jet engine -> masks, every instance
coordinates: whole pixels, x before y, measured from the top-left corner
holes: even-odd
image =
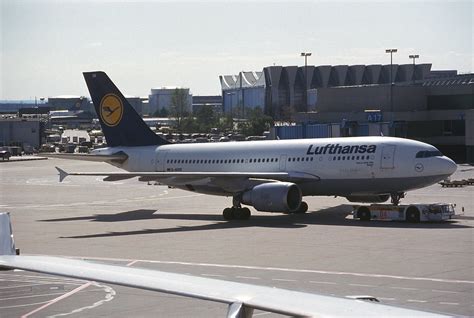
[[[281,182],[277,182],[273,183],[267,183],[255,186],[255,187],[248,191],[243,193],[242,199],[242,203],[252,206],[259,211],[274,212],[292,212],[297,210],[302,201],[302,195],[301,190],[295,183]]]
[[[386,201],[390,198],[390,194],[384,194],[380,195],[357,195],[347,196],[346,199],[351,202],[373,203],[381,203]]]

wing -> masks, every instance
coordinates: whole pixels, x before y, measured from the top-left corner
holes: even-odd
[[[356,315],[360,316],[385,317],[397,316],[416,317],[445,317],[440,315],[377,304],[356,300],[307,293],[282,289],[186,275],[153,270],[95,263],[86,261],[65,258],[45,256],[15,256],[15,247],[11,230],[10,216],[6,213],[0,213],[0,258],[0,268],[15,268],[49,274],[96,281],[195,298],[229,304],[227,317],[251,317],[254,309],[294,316],[310,316],[327,317]]]
[[[104,181],[116,181],[138,177],[140,181],[157,181],[164,184],[174,186],[189,186],[206,184],[215,186],[224,189],[229,192],[236,192],[248,189],[260,183],[276,181],[297,182],[301,182],[320,181],[319,177],[313,174],[298,172],[75,172],[69,173],[60,168],[56,167],[59,174],[61,183],[67,176],[100,176],[105,177]]]
[[[433,314],[361,301],[307,293],[263,286],[254,285],[152,270],[94,263],[86,261],[56,257],[40,256],[0,256],[0,267],[15,268],[50,274],[102,282],[177,295],[229,304],[228,317],[237,317],[236,313],[250,313],[255,309],[292,316],[302,316],[306,317],[323,316],[331,317],[338,316],[345,316],[386,317],[395,316],[418,317],[422,316],[431,317],[442,317]]]

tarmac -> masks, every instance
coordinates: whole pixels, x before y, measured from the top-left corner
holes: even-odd
[[[130,180],[118,182],[105,182],[95,177],[70,177],[59,184],[55,165],[71,172],[120,171],[106,164],[55,159],[38,161],[12,162],[0,166],[0,211],[11,213],[16,243],[22,254],[34,254],[76,257],[101,262],[148,268],[335,296],[366,295],[377,297],[384,304],[461,316],[474,316],[474,213],[473,186],[443,188],[438,184],[408,193],[402,204],[445,202],[455,203],[458,217],[446,222],[413,224],[402,222],[380,221],[361,222],[350,215],[353,206],[344,198],[324,197],[305,198],[310,210],[306,215],[287,215],[258,212],[252,209],[252,218],[246,221],[223,221],[222,209],[231,205],[231,198],[208,196]],[[20,271],[1,271],[0,276],[0,317],[99,317],[223,317],[227,310],[227,305],[136,289]],[[452,180],[474,178],[474,166],[460,165]],[[279,315],[256,312],[256,314],[274,317]]]

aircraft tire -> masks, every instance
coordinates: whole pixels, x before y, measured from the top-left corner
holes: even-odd
[[[408,222],[415,223],[419,223],[420,221],[420,213],[417,207],[413,206],[412,206],[408,208],[406,214],[406,221]]]
[[[296,211],[293,213],[298,214],[303,214],[307,212],[308,210],[308,204],[306,202],[302,201],[300,205]]]
[[[243,219],[247,220],[248,219],[250,218],[251,214],[251,212],[249,208],[242,208],[243,215]]]
[[[250,216],[250,209],[246,208],[235,208],[233,212],[234,212],[234,218],[240,220],[247,220]]]
[[[230,208],[225,208],[223,211],[223,216],[225,220],[230,220],[234,219],[235,215],[234,214],[234,209]]]
[[[363,206],[359,208],[357,214],[358,218],[362,221],[370,221],[371,217],[371,215],[370,211],[367,207]]]

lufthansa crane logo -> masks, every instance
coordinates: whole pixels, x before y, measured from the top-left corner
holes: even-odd
[[[103,122],[108,126],[113,127],[119,124],[122,118],[123,112],[123,106],[122,102],[119,97],[114,94],[106,94],[102,99],[100,105],[100,116]]]

